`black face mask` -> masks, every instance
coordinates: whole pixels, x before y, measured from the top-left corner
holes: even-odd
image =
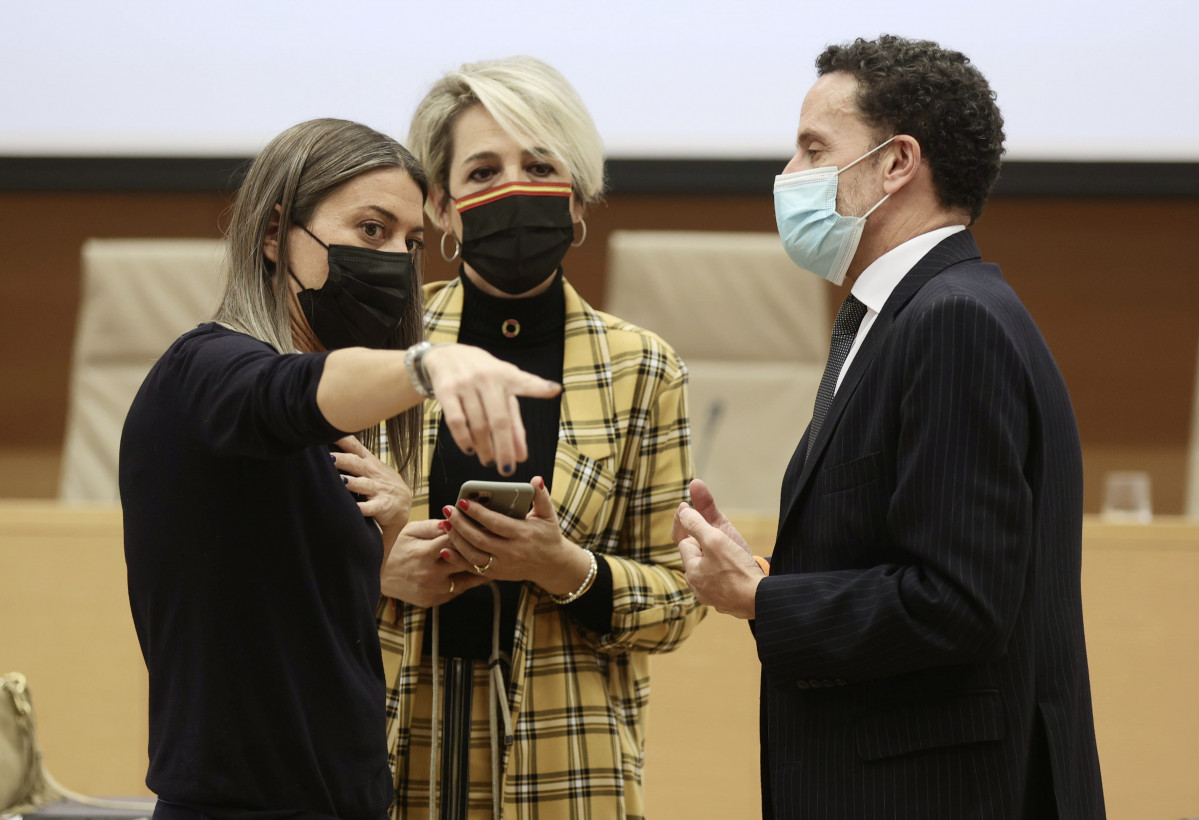
[[[519,182],[504,185],[454,200],[463,222],[462,259],[488,283],[507,294],[519,294],[531,290],[555,273],[573,240],[573,223],[570,212],[571,186],[567,183]]]
[[[387,252],[347,245],[326,245],[305,227],[300,226],[316,241],[327,249],[329,274],[321,288],[302,288],[297,296],[305,317],[317,338],[327,350],[356,346],[380,348],[400,326],[406,305],[413,272],[413,255],[405,252]]]

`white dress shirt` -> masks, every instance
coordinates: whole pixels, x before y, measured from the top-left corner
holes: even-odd
[[[882,255],[861,273],[854,284],[851,291],[867,308],[850,350],[838,376],[834,391],[839,388],[843,377],[858,352],[875,320],[896,286],[913,267],[938,244],[949,236],[965,229],[964,225],[954,225],[933,230],[908,240]]]

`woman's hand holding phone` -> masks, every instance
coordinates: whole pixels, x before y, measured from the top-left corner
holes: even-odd
[[[441,605],[467,590],[487,583],[489,579],[471,571],[466,573],[459,564],[446,561],[442,555],[452,552],[444,521],[434,519],[410,523],[402,529],[384,563],[380,577],[381,590],[384,595],[424,608]]]
[[[563,595],[575,590],[590,571],[590,557],[586,551],[566,539],[561,532],[553,503],[543,479],[537,477],[532,480],[532,510],[523,518],[517,519],[491,509],[477,499],[473,503],[468,496],[460,499],[456,508],[447,507],[443,510],[451,527],[448,536],[451,548],[440,556],[450,565],[461,571],[474,573],[489,580],[531,581],[555,595]]]

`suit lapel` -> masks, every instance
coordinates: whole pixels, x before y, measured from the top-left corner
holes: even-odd
[[[565,334],[563,368],[563,387],[559,439],[568,442],[586,456],[598,462],[615,456],[615,437],[611,429],[617,417],[614,406],[612,355],[604,322],[582,299],[569,283],[564,282],[565,309]]]
[[[952,234],[937,245],[916,264],[898,283],[875,320],[844,376],[806,461],[780,522],[788,516],[810,480],[819,461],[848,404],[879,350],[888,343],[895,319],[915,294],[933,277],[950,266],[966,260],[980,258],[980,253],[970,232],[966,230]],[[805,443],[810,431],[810,427],[801,440],[801,445]]]

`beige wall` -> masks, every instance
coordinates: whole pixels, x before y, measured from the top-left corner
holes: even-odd
[[[1084,443],[1087,510],[1099,510],[1103,472],[1115,469],[1146,469],[1152,473],[1156,510],[1173,514],[1183,510],[1185,459],[1199,339],[1199,268],[1190,238],[1199,219],[1199,200],[998,199],[993,201],[975,229],[985,257],[997,261],[1042,328],[1069,384]],[[0,219],[6,253],[0,267],[0,303],[5,307],[0,336],[0,497],[49,497],[56,493],[59,454],[64,430],[70,354],[79,296],[79,252],[87,237],[217,237],[228,200],[216,194],[26,193],[0,193]],[[567,256],[567,274],[586,298],[602,307],[607,235],[616,228],[774,231],[772,201],[765,190],[761,196],[615,196],[588,216],[589,234],[586,245]],[[430,242],[429,278],[443,278],[451,273]],[[830,313],[837,291],[829,287]]]
[[[0,672],[23,671],[31,683],[48,767],[65,786],[93,794],[143,794],[146,759],[146,678],[127,604],[119,510],[59,507],[45,502],[0,502]],[[1199,711],[1194,701],[1199,687],[1199,523],[1160,522],[1147,526],[1113,526],[1089,519],[1084,527],[1083,598],[1098,740],[1110,820],[1199,816]],[[675,653],[653,657],[646,774],[648,816],[657,819],[725,820],[756,817],[759,798],[757,724],[759,668],[754,645],[744,622],[711,612],[692,637]],[[738,520],[750,544],[768,544],[775,528],[772,519]]]

